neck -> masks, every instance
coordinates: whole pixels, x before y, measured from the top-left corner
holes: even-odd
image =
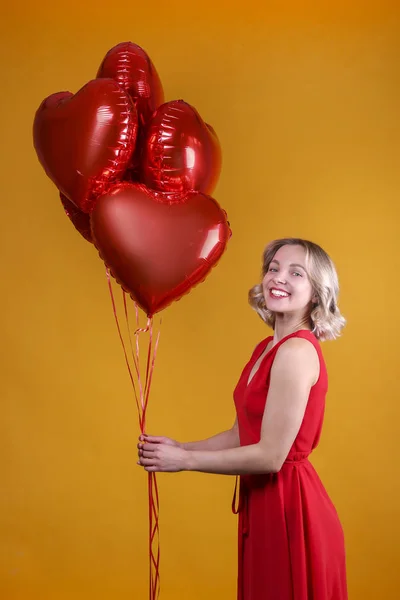
[[[278,342],[285,337],[297,331],[305,329],[310,330],[308,319],[304,318],[300,319],[293,316],[287,315],[281,315],[277,314],[276,317],[274,331],[274,344]]]

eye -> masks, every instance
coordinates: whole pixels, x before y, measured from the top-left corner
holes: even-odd
[[[276,268],[272,267],[270,267],[269,270],[271,272],[275,272],[278,270]]]
[[[295,271],[294,273],[293,271],[293,275],[297,276],[302,277],[302,274],[299,272]]]

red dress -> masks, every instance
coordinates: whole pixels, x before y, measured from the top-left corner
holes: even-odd
[[[249,373],[272,339],[268,338],[259,344],[243,371],[234,393],[241,445],[255,444],[260,440],[261,425],[269,386],[271,367],[279,346],[291,337],[300,337],[309,340],[317,350],[320,362],[320,375],[318,381],[311,389],[304,417],[299,432],[283,466],[278,473],[241,476],[238,507],[239,519],[239,531],[238,600],[347,600],[345,556],[343,531],[335,508],[308,457],[319,441],[323,421],[327,383],[327,373],[319,342],[311,332],[302,329],[282,339],[264,357],[258,370],[248,386]]]

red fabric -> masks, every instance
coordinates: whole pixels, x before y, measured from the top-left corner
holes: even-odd
[[[241,445],[255,444],[260,440],[261,426],[269,385],[271,367],[279,346],[291,337],[300,337],[309,340],[317,350],[320,361],[320,377],[311,390],[303,421],[295,441],[281,470],[277,473],[241,476],[238,508],[239,518],[239,533],[238,600],[347,600],[345,553],[343,531],[335,508],[308,457],[319,441],[323,420],[327,387],[327,373],[319,342],[310,331],[301,330],[284,338],[266,354],[256,374],[247,386],[247,381],[252,368],[272,338],[268,338],[259,344],[243,371],[234,393],[234,398],[237,412]]]

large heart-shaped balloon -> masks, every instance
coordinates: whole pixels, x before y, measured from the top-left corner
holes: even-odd
[[[190,192],[183,196],[162,194],[149,190],[143,185],[124,182],[115,185],[110,191],[99,199],[91,215],[92,236],[101,256],[115,278],[149,316],[161,310],[179,298],[204,279],[223,254],[231,233],[226,214],[212,198],[196,192]]]
[[[181,100],[166,103],[157,109],[148,125],[143,143],[142,157],[139,171],[140,181],[152,189],[160,191],[166,191],[185,192],[189,190],[199,191],[206,194],[211,194],[216,186],[221,168],[221,150],[218,138],[213,128],[204,122],[195,108]]]
[[[122,177],[128,165],[135,146],[138,125],[136,110],[128,94],[112,79],[96,79],[88,83],[74,95],[68,91],[54,94],[45,99],[36,112],[33,131],[34,145],[39,159],[45,171],[61,192],[83,212],[90,212],[98,196],[104,193],[112,182]]]
[[[164,102],[164,94],[161,81],[155,67],[147,53],[139,46],[131,42],[122,42],[109,50],[103,60],[96,76],[100,78],[106,77],[115,79],[123,89],[127,91],[135,104],[137,111],[140,125],[145,125],[156,108]]]

